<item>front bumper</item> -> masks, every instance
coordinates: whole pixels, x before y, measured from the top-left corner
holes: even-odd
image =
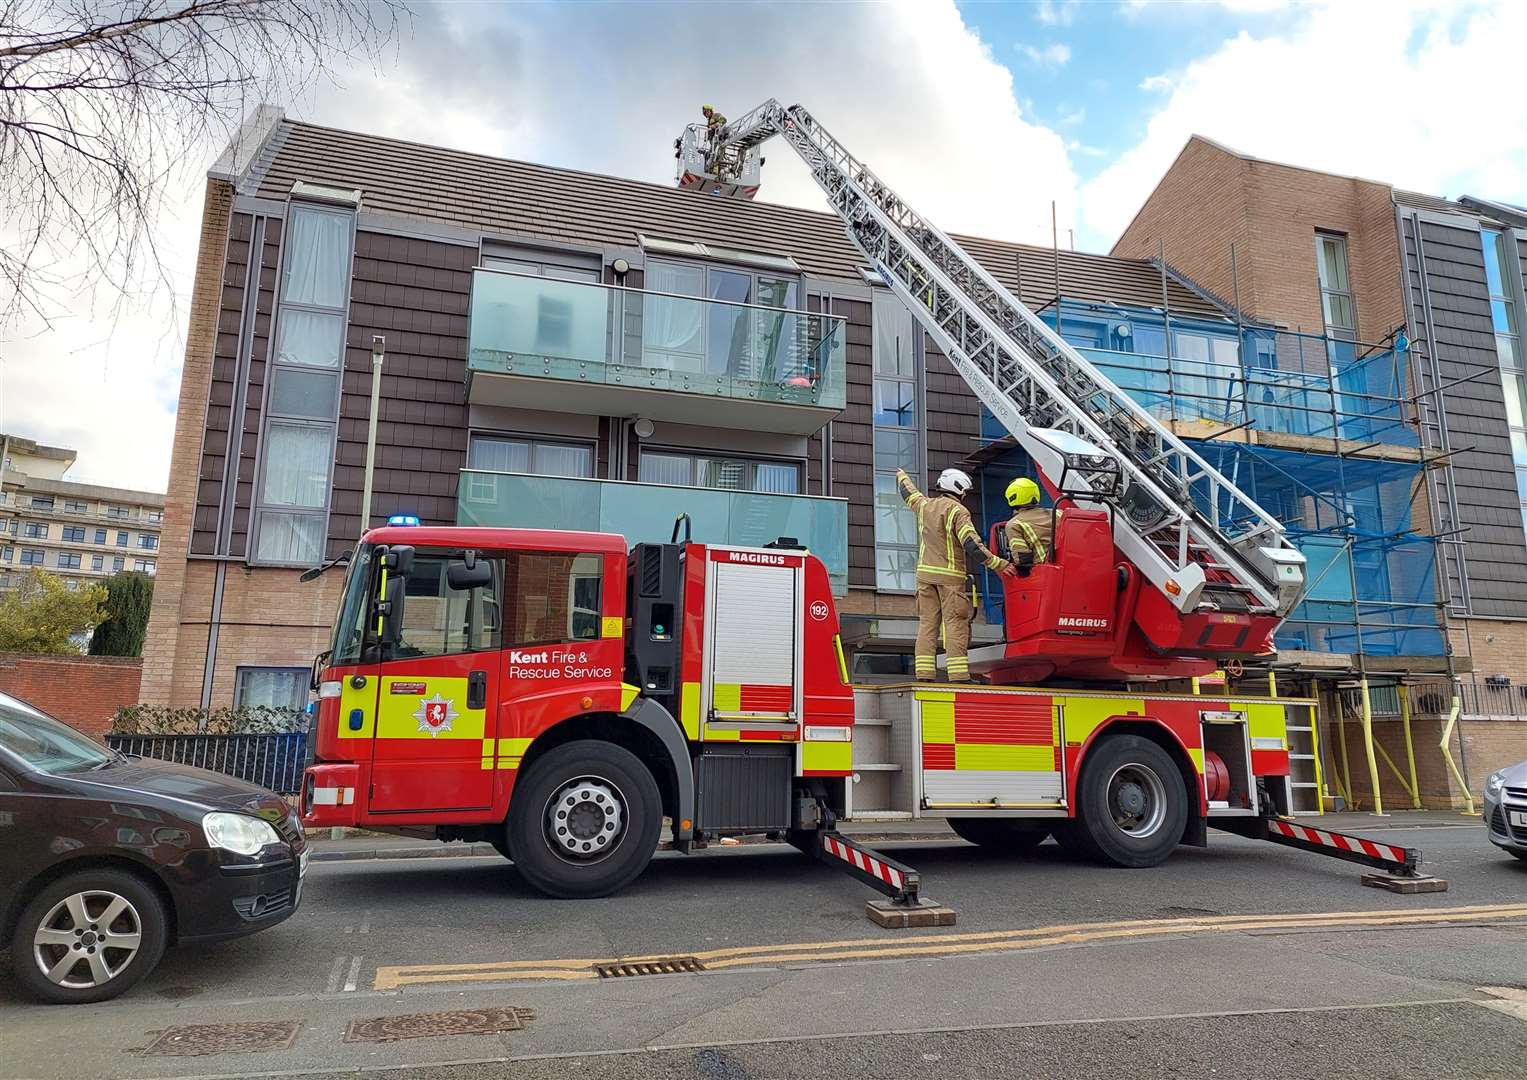
[[[1519,795],[1511,788],[1504,788],[1498,796],[1492,799],[1487,794],[1483,801],[1482,810],[1489,840],[1500,848],[1520,852],[1527,852],[1527,798]]]
[[[293,915],[300,904],[303,878],[310,851],[305,848],[290,850],[288,859],[242,865],[213,863],[201,880],[179,891],[175,898],[178,917],[178,939],[183,942],[228,939],[254,933],[278,924]]]
[[[347,763],[327,763],[310,766],[305,772],[300,797],[300,806],[303,826],[308,829],[335,827],[353,827],[357,825],[360,809],[358,794],[361,782],[359,766]]]

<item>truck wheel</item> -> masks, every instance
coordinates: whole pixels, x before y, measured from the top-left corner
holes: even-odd
[[[1094,748],[1085,762],[1079,786],[1078,821],[1075,831],[1076,842],[1094,860],[1121,867],[1136,868],[1154,866],[1165,860],[1181,840],[1188,812],[1187,794],[1179,769],[1168,753],[1152,741],[1134,735],[1114,735]]]
[[[168,935],[167,915],[157,893],[133,873],[104,868],[71,873],[43,888],[21,912],[10,945],[16,979],[32,997],[51,1004],[78,1004],[104,1001],[120,995],[153,970],[164,952]]]
[[[539,890],[557,898],[592,898],[613,894],[636,878],[649,863],[656,847],[661,821],[661,797],[653,776],[637,757],[617,745],[597,740],[580,740],[556,747],[537,759],[516,785],[506,831],[509,853],[523,877]]]
[[[978,846],[1007,853],[1030,853],[1043,842],[1049,834],[1048,830],[1023,827],[1030,823],[1006,819],[983,818],[949,818],[947,823],[960,838]]]

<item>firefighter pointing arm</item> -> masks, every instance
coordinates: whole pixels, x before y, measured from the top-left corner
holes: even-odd
[[[930,497],[920,493],[906,473],[898,469],[897,480],[902,497],[917,518],[919,543],[917,573],[918,632],[915,650],[915,675],[920,680],[934,680],[939,633],[942,626],[950,682],[970,681],[968,651],[973,608],[966,585],[969,565],[978,564],[1007,575],[1015,572],[1011,563],[992,553],[983,545],[962,500],[972,487],[971,478],[959,469],[945,469],[937,480],[938,495]]]
[[[1009,551],[1020,574],[1026,574],[1031,567],[1049,560],[1052,548],[1054,526],[1062,511],[1057,510],[1053,519],[1050,511],[1039,505],[1040,493],[1038,485],[1029,478],[1019,478],[1012,481],[1006,489],[1006,498],[1015,515],[1003,526]]]

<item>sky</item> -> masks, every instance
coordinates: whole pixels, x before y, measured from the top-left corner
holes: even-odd
[[[415,2],[411,25],[377,62],[352,66],[283,107],[296,118],[421,142],[667,183],[673,179],[672,140],[707,101],[733,117],[770,96],[802,105],[923,213],[946,230],[1048,245],[1054,208],[1061,246],[1106,252],[1191,134],[1200,133],[1244,153],[1447,196],[1470,194],[1527,204],[1527,94],[1521,93],[1519,44],[1527,38],[1527,3],[1516,0],[1447,4],[1413,0],[1289,3],[1278,0],[1105,0],[818,2],[433,3]],[[0,429],[80,451],[70,479],[152,490],[166,487],[204,175],[193,168],[173,177],[157,234],[173,283],[113,315],[111,296],[87,290],[61,300],[63,314],[49,329],[30,322],[0,327]],[[824,203],[804,168],[779,144],[768,152],[760,199],[824,209]],[[221,147],[207,146],[202,170]]]

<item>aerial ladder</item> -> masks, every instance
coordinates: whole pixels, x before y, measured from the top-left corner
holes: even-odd
[[[757,190],[762,144],[779,135],[801,156],[858,250],[916,318],[982,403],[1032,458],[1052,494],[1072,505],[1106,507],[1117,553],[1153,587],[1141,590],[1130,621],[1145,628],[1153,652],[1179,656],[1249,657],[1269,651],[1271,634],[1299,601],[1305,583],[1305,561],[1279,522],[1087,360],[947,235],[921,216],[799,105],[785,106],[772,99],[717,130],[691,124],[677,144],[680,186],[747,199]],[[1216,626],[1239,623],[1234,635],[1215,634]]]

